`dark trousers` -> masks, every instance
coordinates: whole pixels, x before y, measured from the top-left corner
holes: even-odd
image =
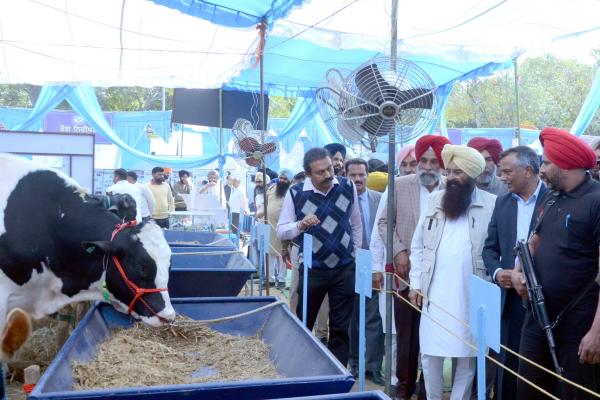
[[[384,337],[382,321],[379,311],[379,292],[373,292],[371,298],[365,298],[365,367],[367,371],[380,372],[383,360],[384,350]],[[359,348],[359,296],[355,294],[354,305],[354,310],[350,322],[349,338],[350,342],[349,366],[358,368]]]
[[[353,309],[355,277],[355,263],[346,266],[330,269],[308,269],[307,301],[307,328],[312,331],[319,309],[326,294],[329,296],[329,333],[328,348],[345,367],[348,361],[349,347],[349,324]],[[296,311],[298,318],[302,319],[303,287],[303,263],[299,269],[299,280],[298,291],[299,297]]]
[[[158,226],[165,229],[169,229],[170,225],[169,220],[169,218],[164,218],[166,219],[154,219],[154,220]]]
[[[0,363],[0,400],[4,400],[6,399],[5,386],[5,379],[3,370],[2,365],[2,363]]]
[[[401,300],[395,297],[394,300],[394,313],[397,343],[397,361],[396,374],[398,379],[396,396],[401,399],[410,399],[415,391],[418,372],[419,344],[419,335],[420,313]],[[419,399],[426,399],[426,394],[422,373],[419,382]],[[408,288],[400,293],[403,298],[408,299]]]
[[[565,377],[597,393],[599,386],[599,369],[597,365],[583,364],[579,362],[578,349],[582,338],[568,339],[555,338],[556,340],[558,361],[565,372]],[[536,321],[530,318],[528,313],[525,319],[520,345],[520,353],[525,357],[553,371],[554,369],[546,338]],[[593,397],[579,390],[568,384],[561,383],[554,377],[534,366],[524,361],[519,361],[519,374],[563,400],[572,400],[593,399]],[[530,400],[548,398],[546,396],[520,379],[517,384],[517,399]]]
[[[513,291],[509,291],[507,295],[505,306],[501,320],[501,343],[505,345],[512,350],[519,352],[521,334],[525,312],[525,308],[523,307],[521,298]],[[497,368],[497,383],[496,398],[504,400],[517,400],[517,395],[515,389],[517,385],[517,378],[513,375],[502,368]],[[499,361],[508,368],[514,371],[518,371],[519,363],[519,359],[502,349],[499,357]]]

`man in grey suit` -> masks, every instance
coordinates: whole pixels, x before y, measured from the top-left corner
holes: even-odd
[[[378,292],[373,290],[371,298],[366,298],[365,311],[366,364],[366,378],[377,384],[383,385],[384,381],[381,369],[384,352],[384,338],[382,321],[379,312],[379,305]],[[362,248],[369,249],[370,237],[380,199],[382,194],[366,188],[366,184],[368,172],[368,163],[361,159],[353,159],[346,162],[345,166],[346,176],[354,182],[358,196],[363,227]],[[349,367],[352,373],[356,376],[358,371],[359,326],[358,315],[359,309],[358,296],[355,296],[354,309],[350,322],[349,340],[350,338]]]

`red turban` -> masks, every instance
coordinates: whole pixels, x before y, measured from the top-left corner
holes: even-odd
[[[540,134],[539,139],[544,149],[544,153],[549,160],[560,168],[565,170],[580,169],[593,169],[596,165],[597,159],[595,153],[587,143],[569,132],[551,127],[545,127]]]
[[[416,142],[415,146],[415,150],[416,160],[419,161],[424,153],[430,148],[432,148],[442,168],[444,168],[443,161],[441,155],[442,150],[446,144],[451,144],[450,140],[447,137],[435,135],[426,135],[419,138]]]
[[[499,155],[503,150],[502,145],[499,140],[495,139],[490,139],[482,137],[473,137],[466,145],[480,152],[487,150],[490,154],[495,164],[499,164]]]

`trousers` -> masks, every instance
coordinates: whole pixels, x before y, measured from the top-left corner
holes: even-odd
[[[475,375],[476,363],[476,357],[460,357],[452,359],[456,363],[456,368],[452,384],[452,390],[450,400],[467,400],[471,398],[473,381]],[[423,354],[421,358],[428,400],[442,400],[444,383],[443,378],[443,366],[445,357],[432,356]]]
[[[381,371],[384,353],[384,338],[382,322],[379,310],[379,303],[378,292],[372,292],[372,298],[365,298],[365,346],[366,350],[365,361],[366,370],[377,372]],[[353,367],[358,367],[359,349],[359,296],[355,294],[354,309],[350,322],[350,330],[349,334],[350,342],[349,365]]]
[[[309,269],[308,274],[307,297],[307,328],[312,331],[318,312],[325,296],[329,295],[329,331],[328,348],[332,353],[344,366],[348,364],[349,346],[349,324],[352,313],[354,300],[355,264],[353,263],[348,265],[330,269]],[[299,269],[298,302],[296,310],[298,318],[302,318],[303,286],[303,265],[301,264]]]

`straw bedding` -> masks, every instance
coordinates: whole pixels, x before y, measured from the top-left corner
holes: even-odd
[[[91,362],[73,362],[73,368],[75,380],[74,390],[99,389],[110,388],[215,382],[222,381],[235,381],[251,379],[272,379],[278,377],[275,367],[269,360],[269,347],[256,336],[242,337],[220,333],[201,323],[179,316],[173,325],[161,328],[152,328],[137,322],[132,328],[116,330],[100,347],[96,359]]]

